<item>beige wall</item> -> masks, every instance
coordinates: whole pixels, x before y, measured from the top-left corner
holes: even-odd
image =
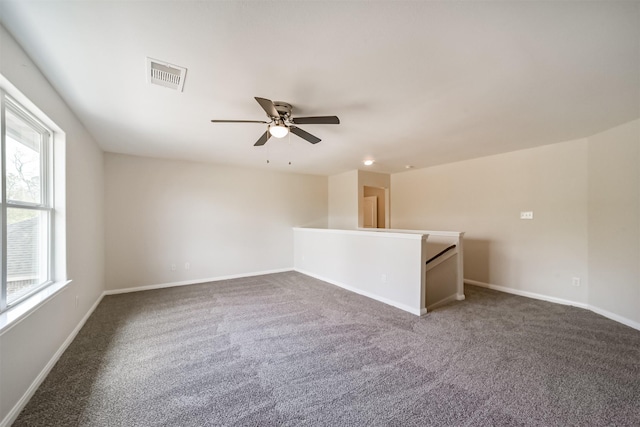
[[[392,227],[465,231],[465,277],[472,280],[547,297],[573,302],[635,327],[640,326],[640,119],[584,139],[392,175],[393,194],[392,205]],[[534,211],[534,219],[530,221],[519,219],[519,211]],[[571,286],[571,277],[581,278],[581,287]]]
[[[568,142],[391,175],[393,190],[391,224],[392,228],[424,229],[465,231],[465,278],[485,283],[585,304],[588,296],[587,245],[587,164],[588,147],[586,139]],[[534,220],[519,220],[520,211],[534,211]],[[579,277],[582,283],[580,287],[572,287],[572,277]]]
[[[356,229],[358,225],[358,171],[355,170],[328,177],[328,227],[336,229]]]
[[[183,161],[154,159],[107,153],[105,157],[106,189],[106,281],[108,289],[119,289],[254,273],[293,267],[293,226],[327,227],[327,177],[228,167]],[[185,263],[189,263],[191,268],[185,269]],[[173,263],[177,270],[170,269]]]
[[[589,138],[589,190],[588,223],[589,227],[588,254],[590,286],[589,291],[589,301],[590,305],[640,323],[640,119]]]
[[[8,415],[55,354],[103,292],[104,284],[103,157],[103,153],[69,108],[11,36],[0,25],[0,73],[66,133],[66,229],[67,243],[66,247],[67,277],[73,280],[68,287],[47,301],[23,320],[0,336],[0,423]],[[80,305],[75,306],[76,295]]]
[[[390,175],[388,174],[357,170],[351,171],[329,177],[329,213],[328,224],[329,228],[338,229],[355,229],[363,226],[364,220],[364,186],[390,189]],[[380,209],[382,209],[382,224],[384,224],[385,215],[384,210],[384,205],[379,205],[378,214],[378,219],[380,222]]]

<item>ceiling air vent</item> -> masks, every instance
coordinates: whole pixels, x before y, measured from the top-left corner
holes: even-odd
[[[162,86],[182,92],[187,69],[183,67],[178,66],[161,61],[150,58],[147,58],[147,79],[149,83]]]

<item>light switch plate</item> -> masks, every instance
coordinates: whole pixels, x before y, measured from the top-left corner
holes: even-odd
[[[520,219],[527,219],[532,220],[533,218],[533,211],[521,211],[520,214]]]

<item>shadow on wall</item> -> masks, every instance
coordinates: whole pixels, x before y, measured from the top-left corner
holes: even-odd
[[[465,237],[464,240],[464,278],[485,283],[490,283],[490,247],[491,243],[489,240],[469,239]]]

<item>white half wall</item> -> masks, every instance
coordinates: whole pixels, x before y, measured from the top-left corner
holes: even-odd
[[[328,229],[313,229],[297,228],[294,230],[295,252],[294,267],[297,271],[391,305],[417,315],[425,314],[425,289],[426,235],[418,234]]]
[[[327,177],[284,173],[174,160],[165,160],[106,153],[105,158],[106,188],[106,281],[108,290],[114,290],[183,282],[293,268],[293,226],[327,227]]]
[[[0,25],[0,73],[18,90],[66,133],[66,239],[67,277],[73,281],[65,289],[51,297],[25,318],[0,334],[0,426],[4,423],[10,424],[37,385],[39,379],[43,378],[59,351],[102,295],[104,286],[103,153],[64,101],[14,39]]]

